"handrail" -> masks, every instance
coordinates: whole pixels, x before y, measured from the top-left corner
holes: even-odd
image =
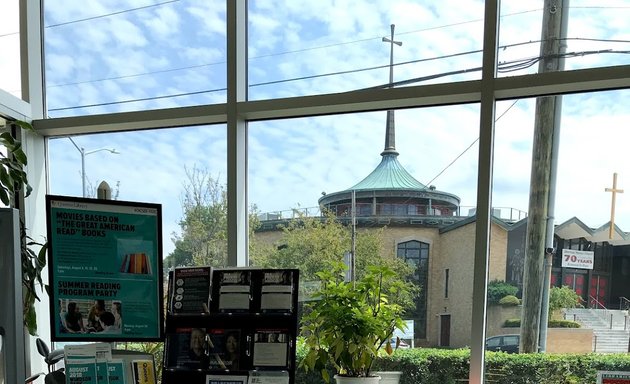
[[[630,309],[630,300],[623,296],[619,298],[620,300],[619,310],[626,310]]]
[[[589,295],[589,307],[593,302],[597,304],[602,309],[607,310],[607,309],[598,299],[594,297]],[[595,307],[595,309],[598,309],[598,307]]]

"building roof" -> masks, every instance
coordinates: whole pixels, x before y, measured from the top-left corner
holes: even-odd
[[[415,179],[412,175],[407,172],[397,159],[397,154],[388,153],[383,155],[380,164],[366,177],[361,181],[348,189],[357,191],[362,190],[387,189],[424,189],[427,187]]]

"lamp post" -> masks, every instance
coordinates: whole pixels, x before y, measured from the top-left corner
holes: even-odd
[[[113,154],[121,154],[112,148],[101,148],[93,150],[87,151],[82,147],[79,147],[71,137],[68,138],[79,152],[80,152],[81,156],[81,164],[82,186],[82,197],[86,197],[87,193],[86,188],[86,184],[85,161],[85,157],[91,154],[102,151],[107,151]]]

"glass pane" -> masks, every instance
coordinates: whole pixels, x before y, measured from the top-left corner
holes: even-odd
[[[99,2],[87,7],[85,3],[51,0],[45,2],[45,27],[46,79],[49,115],[53,117],[96,114],[209,104],[225,102],[226,71],[225,40],[225,1],[215,0],[144,2]]]
[[[398,86],[460,81],[480,78],[483,20],[483,2],[474,0],[433,2],[395,0],[391,1],[327,2],[301,2],[287,1],[282,4],[260,1],[249,1],[249,83],[251,100],[349,91],[371,87],[385,87],[389,82],[389,67],[392,44],[384,41],[384,37],[391,40],[391,24],[395,24],[394,41],[402,42],[401,46],[393,45],[394,83]]]
[[[49,140],[50,175],[50,191],[54,195],[82,196],[82,168],[85,172],[86,196],[96,197],[96,189],[102,181],[106,181],[112,189],[112,197],[119,200],[158,203],[162,204],[163,216],[163,241],[164,257],[172,255],[176,249],[174,239],[187,238],[179,222],[184,219],[184,203],[202,203],[210,206],[216,196],[210,191],[211,180],[224,189],[226,181],[226,137],[225,126],[211,126],[78,136],[72,137],[76,147],[70,138],[58,138]],[[196,192],[197,199],[187,199],[186,190]],[[219,194],[218,198],[221,203],[223,196]]]
[[[395,139],[384,146],[387,111],[249,123],[249,202],[256,205],[258,221],[250,237],[251,261],[256,266],[300,266],[303,291],[315,280],[314,271],[329,268],[330,259],[341,260],[351,248],[352,190],[355,195],[357,230],[356,250],[358,277],[364,265],[381,260],[404,264],[407,257],[407,278],[421,285],[420,294],[405,314],[410,326],[401,337],[406,343],[415,347],[463,347],[470,344],[470,328],[461,324],[470,324],[472,280],[472,270],[469,266],[474,252],[474,239],[469,212],[476,201],[477,167],[478,105],[395,110]],[[379,210],[384,204],[417,206],[419,210]],[[444,298],[445,272],[447,267],[455,284],[450,286],[448,298]],[[317,227],[327,212],[332,215],[324,229]],[[373,238],[376,249],[369,253],[366,242]],[[358,209],[361,204],[369,206],[369,215]],[[450,239],[463,234],[466,239],[454,242]],[[453,316],[452,327],[443,320]],[[457,380],[469,377],[466,371]],[[289,231],[282,231],[279,226],[288,226]]]
[[[487,329],[487,337],[503,334],[520,334],[523,341],[536,336],[520,330],[519,323],[529,330],[534,318],[538,324],[547,321],[536,317],[537,310],[532,298],[539,299],[540,288],[549,284],[552,290],[565,289],[572,302],[563,304],[552,298],[549,304],[550,319],[545,338],[536,343],[551,353],[627,352],[627,338],[621,336],[618,344],[608,343],[602,335],[611,329],[622,332],[625,326],[624,299],[630,297],[630,287],[628,283],[630,252],[626,232],[630,224],[625,194],[621,193],[629,179],[625,169],[630,160],[625,144],[627,112],[625,107],[630,91],[616,91],[567,95],[562,98],[554,212],[540,213],[544,200],[530,207],[529,198],[544,196],[544,183],[532,181],[532,169],[543,169],[541,150],[543,143],[534,144],[535,121],[554,118],[537,110],[537,99],[497,102],[497,112],[504,115],[496,123],[495,162],[492,205],[518,209],[519,214],[527,212],[527,218],[507,217],[501,207],[501,218],[493,223],[490,255],[489,280],[501,280],[490,283]],[[531,263],[539,264],[549,246],[545,234],[545,220],[535,219],[540,215],[554,217],[553,255],[548,280],[538,280],[530,267]],[[491,354],[486,356],[486,372],[510,376],[500,361]],[[578,321],[581,329],[558,328],[557,321]],[[567,377],[553,376],[548,379],[554,382],[565,382]],[[509,294],[514,294],[519,300],[505,298],[502,306],[497,302]],[[536,235],[535,228],[542,228],[542,237]],[[615,227],[611,237],[610,229],[613,218]],[[554,98],[544,98],[540,103],[547,103]],[[538,221],[543,226],[527,227]],[[504,284],[512,285],[513,293]],[[541,124],[553,127],[552,123]]]
[[[582,69],[616,65],[627,65],[630,61],[627,54],[627,20],[630,16],[630,7],[626,1],[602,1],[594,3],[586,0],[572,0],[569,5],[566,37],[560,36],[566,45],[563,56],[566,70]],[[500,76],[510,76],[538,72],[541,53],[540,44],[543,26],[544,4],[543,0],[529,1],[502,0],[501,4],[500,47],[498,58]],[[551,20],[560,21],[562,12],[558,7]],[[560,52],[549,51],[545,54],[559,54]]]
[[[20,66],[21,61],[20,57],[19,32],[19,0],[5,0],[0,3],[0,14],[3,15],[3,21],[0,25],[0,50],[4,58],[0,62],[0,89],[21,99],[21,75]]]

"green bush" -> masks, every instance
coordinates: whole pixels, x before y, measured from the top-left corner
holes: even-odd
[[[580,324],[574,321],[564,320],[548,320],[548,328],[580,328],[581,326]],[[521,323],[520,319],[516,318],[517,319],[507,319],[504,324],[504,327],[515,328],[519,328]]]
[[[516,296],[512,295],[508,295],[500,299],[499,304],[503,306],[515,306],[520,305],[520,301]]]
[[[598,370],[617,371],[630,371],[630,355],[626,354],[508,354],[500,352],[487,352],[485,362],[486,382],[497,384],[588,384],[596,382],[596,374]],[[402,371],[401,384],[432,383],[440,383],[453,384],[466,382],[469,376],[469,367],[470,351],[466,349],[456,349],[452,350],[427,348],[397,350],[392,356],[381,356],[375,361],[374,370]],[[296,373],[296,383],[313,384],[324,384],[320,374],[311,372],[307,374],[300,368]],[[299,363],[306,353],[298,348],[297,359]]]
[[[488,283],[487,295],[488,297],[488,302],[491,304],[498,304],[501,299],[506,296],[510,295],[515,296],[518,291],[517,287],[505,282],[501,280],[493,280]]]

